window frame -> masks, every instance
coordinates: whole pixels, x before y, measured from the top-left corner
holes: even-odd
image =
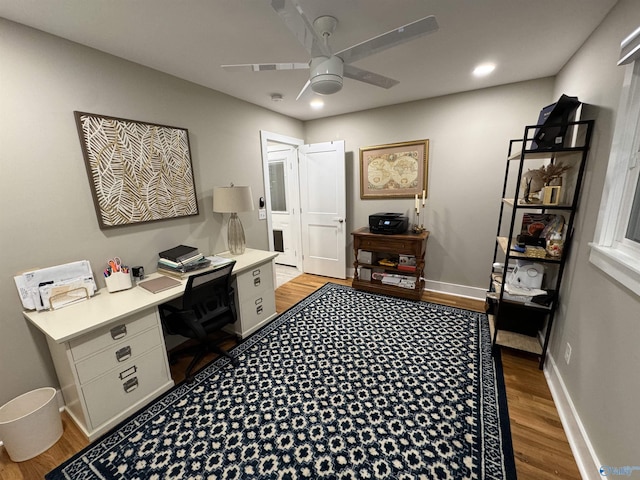
[[[622,57],[618,65],[627,64],[622,88],[614,135],[594,240],[590,245],[590,262],[636,294],[640,296],[640,244],[625,237],[629,221],[635,192],[639,181],[640,161],[640,61],[635,61],[640,59],[640,27],[622,42]]]

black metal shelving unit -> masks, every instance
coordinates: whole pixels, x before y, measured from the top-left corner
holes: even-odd
[[[510,140],[493,259],[493,263],[504,263],[502,274],[493,266],[487,302],[492,305],[491,319],[493,328],[492,344],[495,348],[499,345],[529,351],[540,355],[539,368],[543,368],[554,319],[560,301],[559,294],[565,266],[570,253],[575,221],[594,123],[593,119],[567,123],[566,132],[558,146],[538,150],[533,139],[541,125],[525,126],[523,139]],[[517,243],[516,237],[522,228],[522,213],[556,214],[564,216],[564,247],[561,257],[527,255],[512,249]],[[528,203],[521,196],[521,185],[527,164],[533,166],[550,163],[562,163],[573,167],[563,177],[563,202],[558,204]],[[542,288],[550,295],[546,305],[514,298],[504,291],[509,268],[518,260],[525,260],[543,265],[545,272]],[[535,334],[531,335],[531,328],[526,322],[535,325],[539,321],[541,327],[535,327]]]

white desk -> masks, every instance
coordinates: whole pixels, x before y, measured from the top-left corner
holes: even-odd
[[[25,311],[23,316],[45,334],[65,401],[66,410],[91,441],[97,438],[174,385],[171,378],[157,305],[181,296],[186,284],[186,279],[177,287],[155,294],[139,287],[112,293],[103,288],[89,300],[54,311]],[[247,249],[244,254],[235,256],[225,253],[219,255],[237,260],[233,270],[239,318],[234,327],[237,335],[246,337],[276,316],[273,260],[278,253]]]

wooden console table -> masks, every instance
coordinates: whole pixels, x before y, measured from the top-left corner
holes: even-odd
[[[369,228],[365,227],[352,232],[355,254],[353,288],[366,291],[417,300],[421,299],[424,286],[423,276],[425,264],[426,243],[429,235],[428,231],[420,233],[407,233],[394,235],[376,234],[370,232]],[[360,269],[367,269],[371,272],[402,275],[416,278],[415,288],[411,289],[385,284],[380,280],[373,279],[369,280],[361,278]],[[400,255],[406,255],[415,257],[416,263],[415,271],[400,270],[396,267],[392,267],[381,265],[376,262],[376,257],[382,257],[393,259],[396,263]],[[359,255],[359,251],[371,252],[371,260],[359,261],[364,257]]]

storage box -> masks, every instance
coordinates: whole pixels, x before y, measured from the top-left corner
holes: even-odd
[[[373,264],[374,260],[374,256],[373,252],[367,251],[361,249],[359,250],[358,251],[358,259],[357,259],[359,263],[372,264]]]
[[[412,266],[416,266],[416,257],[412,255],[403,255],[401,254],[398,261],[399,265]]]
[[[371,269],[369,268],[360,267],[359,270],[359,279],[363,281],[371,281]]]

